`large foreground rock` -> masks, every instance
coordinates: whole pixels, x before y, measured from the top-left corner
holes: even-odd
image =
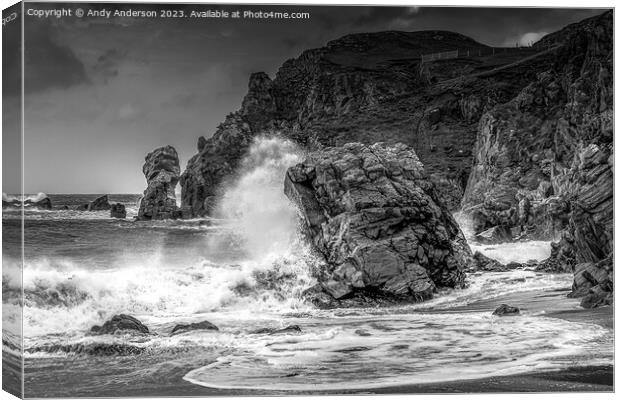
[[[176,203],[175,188],[179,180],[180,170],[178,155],[175,149],[171,146],[166,146],[154,150],[146,156],[143,168],[143,172],[146,178],[148,185],[141,200],[138,215],[138,220],[151,220],[177,218],[181,216]]]
[[[457,224],[440,199],[434,186],[424,172],[423,166],[412,149],[402,144],[390,146],[380,143],[369,146],[358,143],[350,144],[313,153],[303,162],[289,169],[285,181],[285,194],[299,206],[312,242],[327,261],[327,268],[317,272],[320,288],[314,288],[308,292],[315,304],[322,306],[339,305],[328,298],[338,300],[351,298],[405,301],[413,301],[431,298],[436,286],[459,287],[463,285],[465,277],[463,270],[471,259],[471,253]]]

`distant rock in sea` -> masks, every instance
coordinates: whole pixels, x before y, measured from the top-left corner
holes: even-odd
[[[104,195],[88,203],[78,206],[75,210],[82,211],[97,211],[108,210],[112,207],[108,199],[108,195]]]
[[[5,208],[19,208],[23,205],[24,208],[32,208],[50,210],[52,209],[52,203],[50,198],[44,193],[39,193],[33,196],[27,196],[21,201],[19,197],[14,196],[10,196],[4,193],[3,192],[2,207]]]
[[[285,181],[285,193],[299,207],[312,243],[325,258],[328,266],[318,272],[319,290],[315,288],[306,293],[312,302],[323,307],[337,305],[339,300],[358,297],[364,302],[373,297],[401,301],[418,301],[431,298],[437,286],[448,287],[462,287],[465,277],[464,270],[472,260],[471,252],[458,225],[441,200],[434,186],[425,173],[423,166],[412,149],[402,144],[389,146],[379,143],[369,146],[357,142],[311,153],[305,161],[289,169]],[[333,301],[323,295],[328,294]]]
[[[179,180],[180,168],[178,155],[175,149],[171,146],[165,146],[156,149],[147,155],[143,167],[143,172],[146,178],[148,185],[140,202],[138,213],[138,220],[150,220],[175,219],[181,217],[181,213],[176,203],[175,188]]]

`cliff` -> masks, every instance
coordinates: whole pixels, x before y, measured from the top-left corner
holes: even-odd
[[[413,148],[444,205],[450,210],[462,208],[473,217],[476,234],[491,229],[502,234],[500,240],[561,238],[542,269],[588,271],[584,276],[613,275],[613,263],[601,262],[612,255],[613,241],[613,14],[612,10],[548,35],[531,48],[490,48],[460,34],[442,31],[404,32],[383,32],[349,35],[330,42],[324,47],[303,52],[299,57],[286,61],[273,79],[263,73],[253,73],[240,109],[227,117],[210,139],[198,139],[198,151],[181,177],[183,216],[208,215],[217,198],[219,185],[233,173],[253,138],[258,135],[279,135],[294,140],[309,151],[326,151],[355,141],[367,146],[381,141],[388,145],[400,143]],[[598,277],[585,289],[609,293],[613,288],[606,278]],[[429,60],[422,55],[458,50],[450,59]],[[583,287],[575,287],[575,293],[583,293]],[[601,294],[602,302],[612,297]]]
[[[479,122],[473,167],[462,203],[464,210],[472,213],[476,233],[499,225],[511,228],[515,236],[549,239],[556,236],[566,229],[577,235],[579,261],[597,261],[611,250],[612,208],[613,93],[612,13],[607,13],[595,19],[583,21],[582,29],[573,26],[566,42],[556,50],[554,64],[537,75],[535,79],[508,102],[496,106],[483,115]]]
[[[463,208],[472,215],[476,232],[497,226],[510,228],[515,238],[560,238],[547,264],[558,264],[555,268],[576,272],[574,292],[584,295],[583,289],[605,287],[597,297],[610,301],[613,285],[605,283],[608,275],[613,276],[613,263],[609,261],[613,253],[613,16],[612,11],[571,26],[555,37],[566,37],[565,41],[555,50],[555,64],[542,72],[513,99],[490,110],[480,119],[475,150],[475,161],[463,200]],[[585,270],[585,276],[599,276],[588,280],[581,279]],[[589,305],[598,303],[589,299]]]
[[[452,210],[459,207],[472,162],[472,152],[480,116],[495,105],[511,100],[536,77],[537,72],[553,64],[553,55],[548,50],[516,49],[492,49],[460,34],[445,31],[399,32],[384,32],[349,35],[329,43],[324,47],[303,52],[299,57],[284,62],[273,80],[263,73],[252,74],[247,93],[239,110],[229,115],[210,138],[198,140],[198,153],[190,160],[181,180],[184,214],[198,216],[208,214],[217,195],[218,185],[233,172],[253,137],[260,134],[284,135],[311,150],[342,145],[352,141],[370,144],[380,141],[390,144],[403,143],[413,147],[429,174],[441,190],[445,201]],[[422,63],[421,55],[459,49],[459,58]]]

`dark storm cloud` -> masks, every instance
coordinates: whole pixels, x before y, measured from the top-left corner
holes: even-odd
[[[127,52],[123,52],[117,49],[109,49],[99,56],[96,63],[93,68],[94,72],[99,75],[102,79],[104,83],[107,83],[109,79],[116,77],[119,73],[119,65],[121,61],[125,58]]]
[[[3,26],[2,45],[2,77],[3,75],[2,89],[3,97],[20,95],[21,89],[21,83],[19,77],[21,73],[21,26],[20,19],[17,18]],[[13,12],[17,12],[16,6],[3,11],[3,18],[8,18]]]
[[[25,75],[24,84],[26,93],[34,93],[56,88],[66,89],[72,86],[88,82],[85,66],[78,58],[70,47],[56,42],[54,38],[54,29],[51,24],[47,23],[34,22],[26,24],[25,39],[26,46],[24,55],[25,65]]]
[[[27,36],[31,62],[30,75],[36,75],[37,90],[26,97],[28,164],[25,171],[29,191],[70,192],[141,192],[145,183],[141,168],[145,154],[159,146],[174,145],[183,164],[195,154],[197,136],[210,137],[228,114],[238,109],[247,90],[249,75],[263,70],[273,78],[285,60],[297,57],[305,50],[322,47],[328,42],[349,34],[394,30],[406,31],[445,30],[461,33],[487,45],[514,46],[516,41],[529,42],[572,23],[603,12],[603,10],[565,9],[366,7],[322,6],[211,5],[114,4],[99,3],[95,5],[81,4],[84,9],[125,8],[153,10],[182,8],[187,12],[198,9],[310,12],[310,19],[272,20],[265,19],[137,18],[114,17],[109,19],[89,17],[53,20],[44,27],[40,21],[29,19]],[[41,174],[50,164],[55,166],[54,174]],[[37,8],[58,8],[58,4],[39,4]]]

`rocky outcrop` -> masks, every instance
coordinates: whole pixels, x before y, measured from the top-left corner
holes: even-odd
[[[299,57],[285,61],[273,79],[263,73],[251,74],[248,90],[239,110],[227,116],[210,138],[198,138],[198,154],[191,158],[181,178],[183,211],[189,217],[209,214],[218,197],[220,184],[235,171],[254,136],[267,134],[284,136],[310,151],[352,142],[371,144],[381,141],[391,144],[402,143],[412,146],[445,199],[448,207],[453,210],[459,207],[471,168],[478,121],[481,115],[496,105],[509,101],[534,79],[536,73],[553,64],[552,54],[542,53],[532,58],[539,50],[507,49],[491,62],[487,59],[490,48],[458,33],[441,31],[399,32],[390,31],[349,35],[330,42],[324,47],[304,51]],[[421,62],[420,55],[455,49],[472,50],[471,56],[443,62]]]
[[[105,322],[102,326],[95,325],[90,329],[90,333],[95,335],[112,334],[120,334],[124,332],[130,332],[132,331],[144,334],[149,334],[149,329],[136,318],[125,314],[114,315],[110,320]]]
[[[604,259],[596,263],[589,262],[577,264],[575,268],[574,282],[569,297],[582,297],[581,306],[585,308],[591,308],[613,304],[613,253]]]
[[[466,264],[471,261],[471,253],[457,224],[440,199],[435,187],[424,172],[423,166],[412,149],[402,144],[390,146],[380,143],[369,146],[358,143],[351,143],[344,146],[313,152],[304,162],[289,169],[285,181],[285,193],[299,208],[311,241],[327,262],[325,269],[316,272],[320,288],[314,288],[306,294],[319,306],[339,305],[338,301],[358,297],[362,303],[371,298],[399,301],[417,301],[431,298],[437,286],[459,287],[464,284]]]
[[[181,217],[181,213],[176,203],[175,188],[179,180],[180,169],[178,155],[175,149],[171,146],[167,146],[156,149],[147,155],[143,167],[143,172],[146,178],[148,185],[140,202],[138,213],[138,220],[144,220],[174,219]]]
[[[121,203],[116,203],[111,206],[110,212],[110,216],[113,218],[118,218],[123,219],[121,218],[126,218],[127,214],[125,206]]]
[[[52,203],[50,198],[44,193],[40,193],[35,196],[31,196],[26,198],[22,201],[18,198],[7,195],[3,193],[2,208],[20,208],[23,206],[25,209],[30,208],[48,210],[52,210]]]
[[[547,239],[561,236],[561,241],[554,246],[554,255],[540,266],[541,270],[568,270],[581,263],[597,263],[607,258],[613,249],[613,13],[608,12],[572,26],[559,37],[567,37],[555,52],[556,62],[552,67],[538,74],[537,79],[522,90],[513,100],[495,107],[484,115],[480,120],[475,151],[475,162],[463,200],[463,207],[473,215],[476,233],[497,225],[508,226],[515,235]],[[577,281],[580,271],[575,268]]]
[[[475,236],[475,240],[480,243],[487,244],[494,244],[511,241],[512,239],[512,234],[510,229],[505,226],[496,226],[479,233]]]
[[[468,266],[467,272],[474,272],[478,271],[491,272],[503,272],[512,269],[496,260],[490,258],[477,251],[473,254],[473,262]]]
[[[86,203],[76,207],[76,210],[81,211],[100,211],[112,209],[108,199],[108,195],[103,195],[88,203]]]

